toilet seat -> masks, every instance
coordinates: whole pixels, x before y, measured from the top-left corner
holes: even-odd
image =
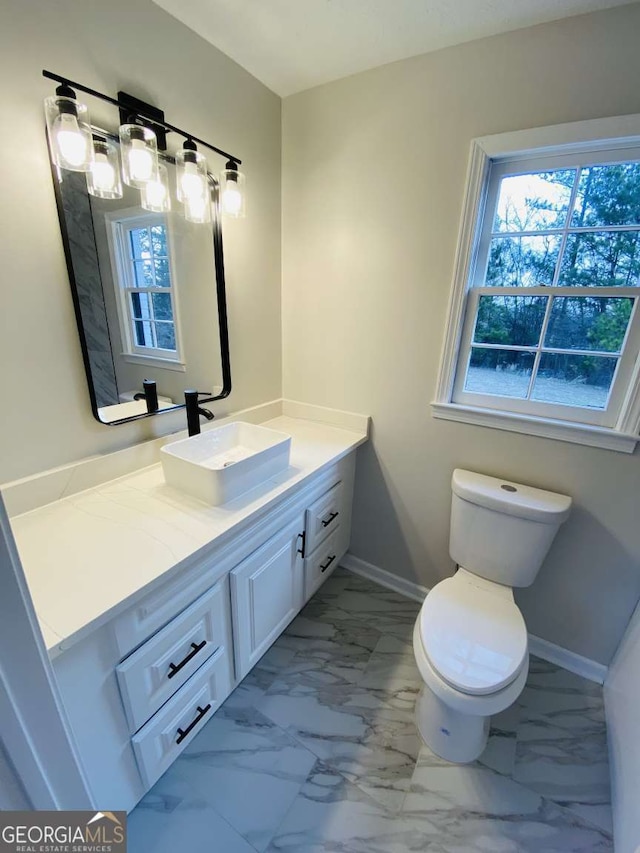
[[[478,577],[461,568],[456,575],[437,584],[426,597],[418,619],[419,631],[422,648],[435,673],[445,682],[463,694],[483,696],[501,691],[513,682],[522,671],[528,652],[527,629],[521,613],[514,601],[511,588]]]

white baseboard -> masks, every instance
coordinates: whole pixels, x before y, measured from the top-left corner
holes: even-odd
[[[606,666],[529,633],[529,649],[530,653],[596,683],[603,684],[608,670]],[[341,559],[341,565],[350,571],[373,581],[383,586],[422,603],[429,591],[427,587],[401,577],[348,553]]]
[[[415,600],[422,602],[429,591],[426,587],[402,578],[348,553],[342,559],[340,565],[354,573],[369,579],[383,586]]]
[[[529,634],[529,649],[530,653],[547,661],[555,664],[573,673],[599,684],[603,684],[609,668],[605,665],[587,658],[574,652],[531,634]]]

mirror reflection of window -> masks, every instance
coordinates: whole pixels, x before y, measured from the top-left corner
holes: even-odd
[[[177,319],[177,297],[173,270],[170,234],[164,214],[150,213],[141,215],[120,211],[108,217],[109,223],[108,236],[115,269],[114,286],[125,354],[181,362],[180,341]]]

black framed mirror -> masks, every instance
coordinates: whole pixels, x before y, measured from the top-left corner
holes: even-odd
[[[121,199],[98,198],[88,192],[85,173],[51,167],[67,265],[93,414],[102,424],[115,425],[184,407],[184,390],[195,389],[205,392],[200,402],[210,402],[227,397],[231,391],[231,380],[224,263],[218,181],[209,173],[212,221],[207,224],[188,222],[182,214],[175,193],[175,158],[158,152],[168,174],[172,210],[158,213],[142,208],[139,191],[124,184]],[[106,130],[93,127],[92,132],[118,146],[118,138]]]

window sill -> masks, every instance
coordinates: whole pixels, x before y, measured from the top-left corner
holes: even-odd
[[[431,406],[433,418],[442,419],[553,439],[627,453],[633,453],[640,436],[624,433],[608,428],[533,417],[481,408],[477,408],[453,403],[432,402]]]
[[[182,362],[150,356],[126,353],[121,353],[122,359],[126,362],[181,372],[186,372],[186,364]]]

